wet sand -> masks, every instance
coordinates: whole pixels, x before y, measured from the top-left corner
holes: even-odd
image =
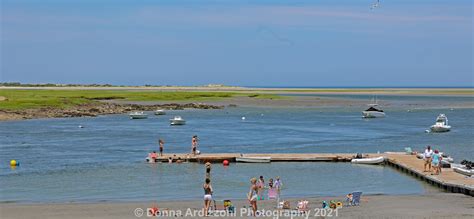
[[[474,200],[472,197],[459,194],[443,193],[434,193],[423,195],[398,195],[394,196],[382,195],[362,196],[361,202],[360,206],[345,207],[338,209],[337,218],[474,218]],[[139,217],[135,216],[135,209],[139,208],[146,211],[146,209],[156,205],[163,213],[167,212],[169,217],[161,216],[161,218],[200,218],[198,212],[202,207],[202,201],[196,200],[197,201],[148,202],[114,203],[71,203],[49,204],[32,204],[6,203],[0,204],[0,218],[49,218],[53,219],[58,218],[151,218],[143,211],[143,216]],[[328,201],[334,199],[343,201],[343,197],[321,197],[317,198],[308,198],[309,202],[309,218],[320,218],[322,211],[320,210],[322,200]],[[248,218],[248,202],[243,200],[233,201],[233,203],[236,208],[236,215],[223,215],[231,218]],[[265,200],[258,203],[259,209],[265,211],[266,216],[262,216],[262,218],[273,218],[273,214],[277,212],[275,200]],[[292,208],[296,207],[297,199],[289,199]],[[281,212],[281,218],[290,218],[288,210],[287,213]],[[226,218],[222,215],[210,216],[216,218]],[[293,218],[305,218],[303,215]],[[218,206],[222,205],[222,201],[219,201]],[[336,216],[335,212],[332,212],[334,218]],[[140,214],[140,209],[136,211]]]

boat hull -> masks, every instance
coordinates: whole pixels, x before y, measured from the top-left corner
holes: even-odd
[[[166,112],[162,111],[155,111],[154,114],[157,115],[166,115]]]
[[[378,157],[374,158],[367,158],[353,159],[352,158],[351,163],[360,164],[380,164],[384,162],[385,158],[383,157]]]
[[[431,132],[446,132],[450,131],[451,126],[434,126],[434,125],[430,127]]]
[[[146,115],[129,115],[130,117],[130,119],[146,119],[149,117]]]
[[[269,163],[271,162],[271,158],[269,157],[237,157],[236,160],[236,162],[251,163]]]
[[[458,173],[468,176],[473,176],[474,174],[474,169],[470,169],[470,170],[460,167],[453,167],[453,170]]]
[[[363,111],[362,114],[363,114],[363,118],[381,118],[385,117],[385,113],[384,112],[372,111]]]
[[[186,123],[186,121],[182,120],[170,120],[170,125],[185,125]]]

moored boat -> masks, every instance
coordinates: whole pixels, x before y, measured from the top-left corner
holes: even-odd
[[[435,124],[430,127],[431,132],[446,132],[450,131],[451,127],[451,126],[448,125],[448,120],[446,115],[444,114],[440,114],[437,118]]]
[[[131,120],[132,119],[144,119],[148,118],[148,115],[143,112],[133,112],[129,114]]]
[[[362,164],[379,164],[384,162],[385,159],[382,155],[381,157],[367,158],[355,158],[351,160],[351,163]]]
[[[270,163],[271,161],[271,157],[237,157],[236,160],[236,162],[253,163]]]
[[[176,116],[172,119],[170,119],[170,125],[185,125],[186,123],[186,121],[184,119],[183,120],[181,116]]]
[[[474,169],[468,169],[464,166],[465,167],[456,166],[451,168],[454,170],[454,171],[463,175],[469,176],[473,176],[474,174]]]
[[[369,108],[363,111],[362,110],[363,118],[380,118],[385,117],[385,113],[383,110],[376,108],[378,106],[376,97],[374,97],[373,103],[369,104],[368,103]]]
[[[155,111],[154,114],[157,115],[166,115],[166,113],[163,109],[159,109]]]

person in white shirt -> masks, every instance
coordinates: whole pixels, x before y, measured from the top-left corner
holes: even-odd
[[[430,146],[427,146],[427,147],[424,152],[423,155],[425,163],[424,164],[424,172],[428,172],[432,171],[431,170],[431,163],[432,159],[433,151],[432,151]],[[428,167],[428,171],[427,170],[427,165]]]

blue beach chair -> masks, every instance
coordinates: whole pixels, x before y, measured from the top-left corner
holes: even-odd
[[[363,192],[356,191],[358,192],[354,192],[353,191],[352,196],[353,194],[352,201],[351,205],[356,206],[358,206],[360,204],[360,200],[362,193]]]

